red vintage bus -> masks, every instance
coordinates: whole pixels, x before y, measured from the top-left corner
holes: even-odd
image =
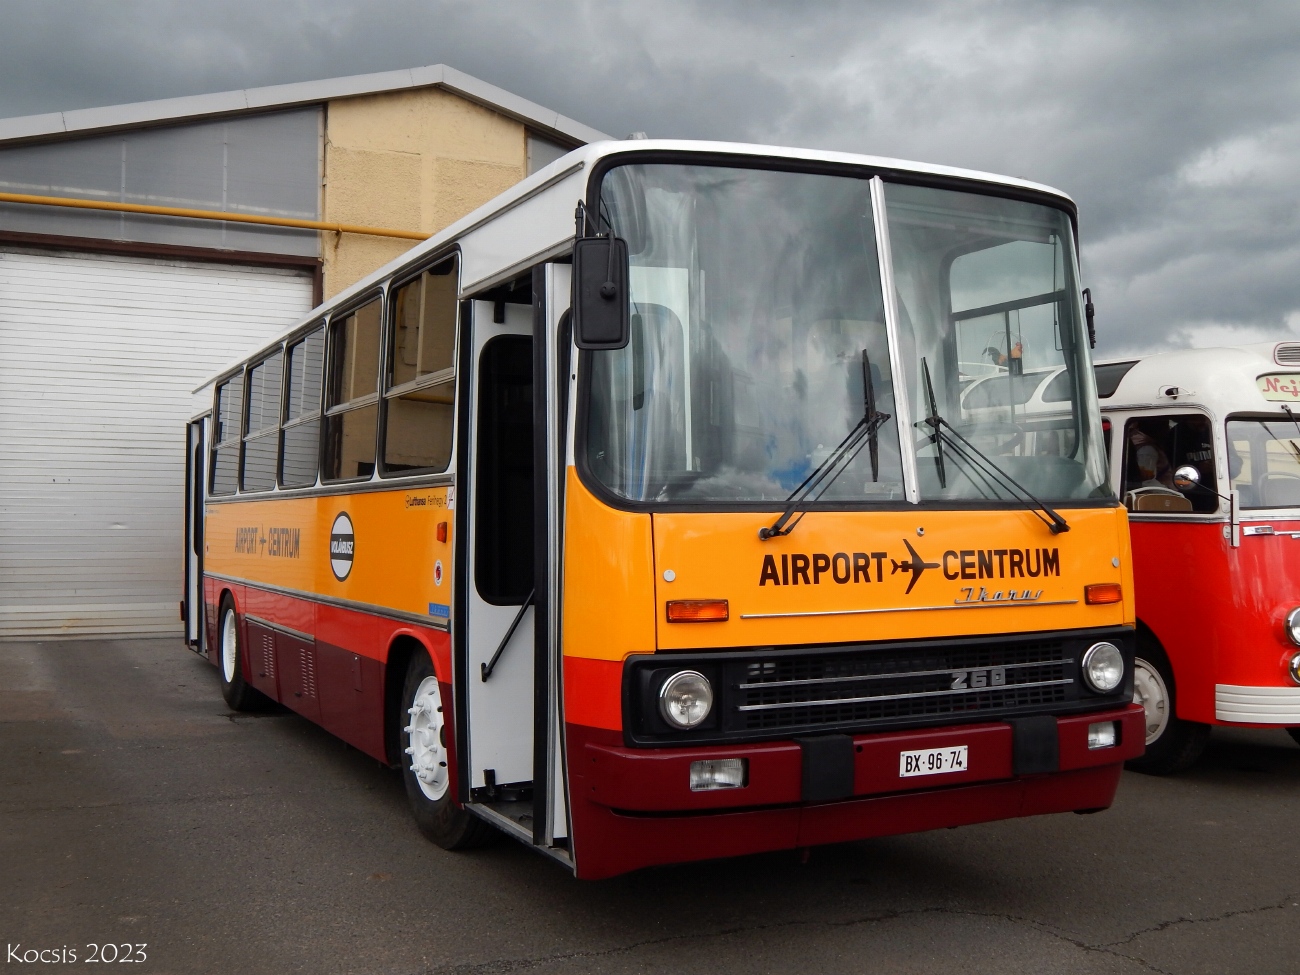
[[[1137,770],[1161,775],[1185,769],[1199,758],[1212,726],[1283,727],[1300,743],[1300,379],[1300,342],[1166,353],[1094,366],[1110,456],[1112,484],[1129,509],[1138,619],[1134,698],[1146,711],[1146,753],[1128,763]]]

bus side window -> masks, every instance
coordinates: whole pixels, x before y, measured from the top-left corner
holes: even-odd
[[[1217,479],[1213,455],[1213,437],[1209,419],[1198,413],[1131,418],[1125,425],[1123,476],[1121,494],[1130,510],[1146,513],[1213,513],[1218,510]],[[1176,489],[1173,482],[1174,471],[1183,465],[1198,468],[1205,489],[1192,488],[1184,493]]]
[[[280,484],[285,487],[302,487],[314,485],[317,481],[324,346],[324,330],[318,328],[288,348],[286,416],[284,425],[280,466]]]
[[[331,319],[329,327],[329,369],[324,440],[325,447],[322,479],[326,481],[369,477],[374,473],[379,404],[378,398],[381,304],[377,297],[341,317]]]
[[[278,450],[283,372],[283,352],[277,352],[249,369],[243,467],[241,478],[241,491],[262,491],[274,488],[276,481],[276,467]]]
[[[490,339],[483,347],[478,375],[478,452],[475,479],[475,585],[483,599],[495,605],[521,605],[534,587],[532,340],[530,336],[503,335]]]
[[[215,495],[231,495],[235,493],[238,481],[243,409],[243,395],[244,377],[242,372],[217,387],[215,413],[216,427],[213,436],[214,445],[211,466],[210,494]]]
[[[451,458],[456,381],[454,368],[458,303],[456,262],[454,258],[435,266],[396,290],[392,299],[389,332],[389,363],[385,394],[385,417],[382,452],[383,474],[446,471]]]

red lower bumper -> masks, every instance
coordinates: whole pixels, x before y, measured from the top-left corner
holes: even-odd
[[[853,797],[830,802],[802,802],[802,748],[793,741],[731,746],[633,749],[625,747],[618,733],[576,725],[567,725],[574,842],[578,877],[595,879],[649,866],[832,843],[1045,813],[1108,808],[1113,799],[1123,762],[1144,752],[1144,718],[1140,706],[1130,705],[1122,709],[1057,719],[1060,772],[1014,776],[1011,725],[994,723],[918,731],[854,736]],[[692,760],[733,757],[748,758],[748,782],[744,788],[691,793],[688,769]],[[969,749],[965,771],[903,778],[899,774],[899,752],[964,745]],[[1113,748],[1087,749],[1088,725],[1105,721],[1119,722],[1119,741]]]

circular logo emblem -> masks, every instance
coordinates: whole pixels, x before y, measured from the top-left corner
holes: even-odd
[[[441,586],[443,578],[443,565],[441,561],[436,559],[433,576],[435,585]]]
[[[331,527],[330,540],[330,565],[335,578],[340,581],[345,581],[351,571],[354,557],[355,541],[353,525],[347,513],[341,512],[336,517]]]

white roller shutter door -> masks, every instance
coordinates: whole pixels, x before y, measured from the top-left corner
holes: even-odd
[[[180,632],[181,565],[185,422],[193,412],[191,390],[215,371],[280,332],[311,309],[312,278],[304,272],[105,255],[0,250],[0,637]]]

